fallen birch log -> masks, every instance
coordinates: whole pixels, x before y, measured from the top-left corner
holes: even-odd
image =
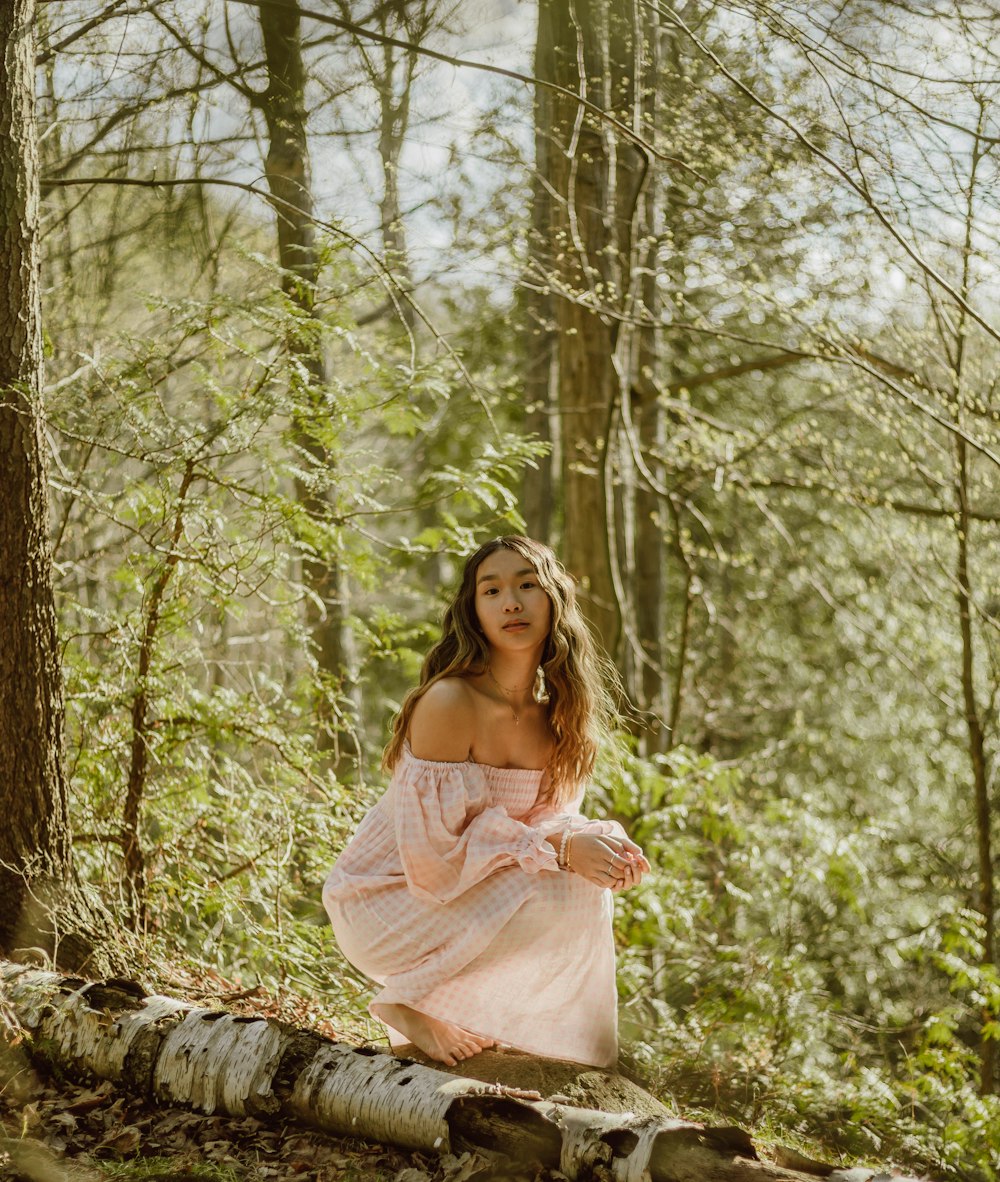
[[[89,982],[0,961],[0,1001],[26,1033],[30,1053],[72,1074],[112,1081],[133,1094],[234,1116],[289,1116],[322,1131],[438,1153],[486,1152],[557,1168],[570,1179],[610,1178],[618,1182],[806,1182],[817,1177],[759,1160],[748,1133],[735,1128],[712,1128],[677,1120],[607,1113],[518,1097],[515,1090],[459,1077],[369,1048],[333,1041],[270,1019],[238,1016],[151,994],[129,981]]]

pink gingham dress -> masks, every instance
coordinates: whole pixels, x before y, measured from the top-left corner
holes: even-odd
[[[601,1066],[611,1066],[617,1058],[617,1017],[611,893],[557,867],[556,853],[545,837],[570,825],[575,830],[623,835],[616,822],[588,820],[579,815],[579,799],[558,810],[537,801],[542,771],[495,767],[474,762],[436,762],[417,758],[406,745],[385,794],[365,817],[331,870],[322,894],[339,945],[349,961],[383,987],[370,1004],[376,1018],[383,1004],[403,1004],[527,1052]],[[407,1038],[389,1026],[390,1044],[401,1045]]]

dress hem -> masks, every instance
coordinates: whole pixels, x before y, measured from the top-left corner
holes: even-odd
[[[508,1049],[547,1059],[566,1062],[612,1072],[619,1056],[617,1046],[613,1060],[603,1063],[581,1059],[566,1055],[555,1055],[538,1047],[509,1043],[495,1038],[492,1046],[483,1049]],[[417,1004],[401,1001],[396,1002],[388,1001],[380,1004],[390,1005],[400,1005],[413,1010],[430,1019],[457,1026],[478,1037],[489,1038],[494,1037],[485,1032],[478,1031],[439,1015],[431,1013]],[[399,1031],[378,1014],[377,1009],[380,1003],[376,999],[368,1005],[369,1013],[389,1031],[393,1031],[405,1039],[403,1032]],[[417,1046],[410,1038],[396,1046],[410,1045]],[[390,1034],[390,1048],[394,1050],[392,1039]]]

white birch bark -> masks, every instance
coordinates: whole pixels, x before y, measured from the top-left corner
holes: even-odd
[[[568,1179],[612,1178],[615,1182],[806,1182],[817,1177],[758,1160],[749,1135],[737,1129],[715,1129],[677,1120],[607,1113],[544,1101],[526,1101],[500,1086],[467,1079],[386,1054],[327,1039],[268,1019],[246,1018],[160,996],[147,996],[132,982],[90,983],[0,960],[0,1009],[24,1031],[31,1052],[70,1073],[82,1073],[113,1081],[129,1091],[204,1112],[263,1116],[280,1113],[332,1134],[355,1136],[428,1152],[494,1152],[559,1168]]]

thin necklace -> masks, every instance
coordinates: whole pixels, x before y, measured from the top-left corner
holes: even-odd
[[[499,683],[493,674],[491,668],[487,666],[487,674],[496,687],[508,698],[508,705],[511,709],[515,725],[519,724],[519,716],[513,705],[509,700],[509,695],[516,692],[521,692],[530,687],[516,687],[509,690]]]

